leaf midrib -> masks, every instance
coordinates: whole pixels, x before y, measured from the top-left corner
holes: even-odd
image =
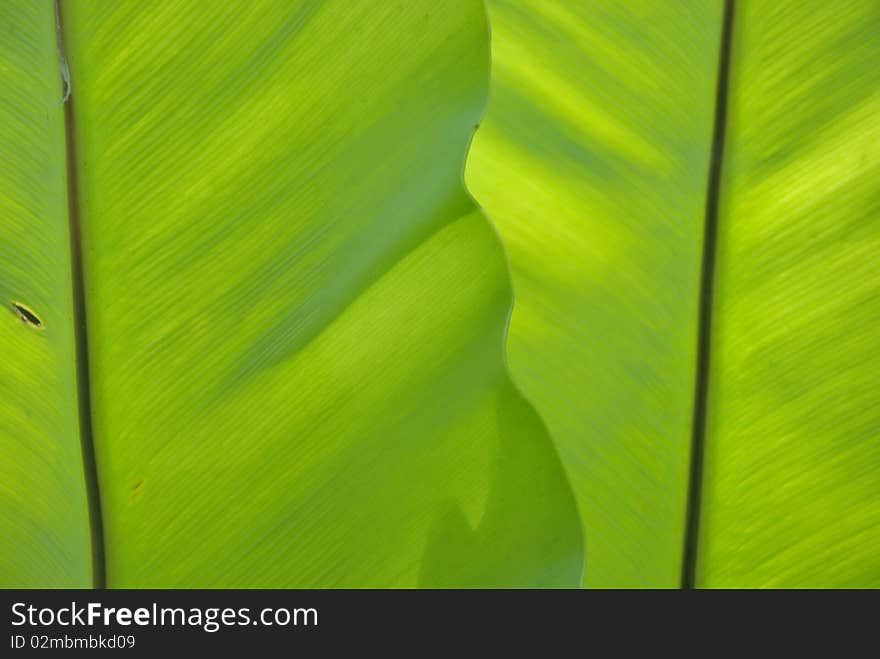
[[[714,282],[717,247],[718,217],[726,131],[731,49],[736,0],[725,0],[722,21],[716,82],[714,121],[706,190],[698,315],[697,348],[691,436],[690,458],[681,575],[681,587],[687,589],[695,589],[703,483],[703,470],[706,439],[711,338]]]
[[[74,96],[71,81],[65,78],[65,73],[69,77],[65,56],[63,23],[60,0],[54,0],[58,60],[64,117],[66,172],[70,254],[74,329],[77,412],[90,533],[92,576],[92,588],[101,589],[106,588],[105,546],[99,484],[93,436],[86,307],[82,255],[78,171],[76,159]]]

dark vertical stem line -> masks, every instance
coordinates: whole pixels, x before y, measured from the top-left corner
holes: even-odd
[[[93,588],[103,589],[106,585],[106,574],[103,523],[92,424],[87,323],[82,255],[79,191],[75,129],[74,96],[66,64],[62,18],[59,0],[55,0],[55,10],[58,56],[62,74],[62,90],[64,109],[68,211],[76,360],[78,414],[82,459],[89,514],[91,542],[92,576]]]
[[[719,204],[727,117],[729,74],[734,14],[734,0],[725,0],[724,5],[716,85],[714,125],[707,184],[698,319],[697,357],[691,439],[691,450],[682,571],[682,588],[695,588],[703,480],[703,471],[707,417],[707,404],[710,370],[711,331]]]

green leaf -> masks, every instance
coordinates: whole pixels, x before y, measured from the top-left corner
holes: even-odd
[[[467,171],[468,185],[496,224],[511,254],[516,298],[508,350],[514,378],[548,421],[578,498],[588,549],[587,586],[675,586],[681,582],[685,542],[695,549],[697,586],[880,586],[880,460],[876,331],[880,317],[880,280],[876,273],[880,179],[877,168],[880,9],[866,0],[835,3],[807,2],[735,3],[729,101],[714,281],[702,282],[700,273],[723,3],[589,2],[491,0],[493,79],[489,112],[475,140]],[[707,423],[697,437],[705,452],[704,470],[687,500],[696,365],[701,285],[712,291]],[[688,504],[699,513],[699,534],[686,537]]]
[[[110,586],[251,586],[570,585],[579,581],[584,553],[574,500],[543,422],[513,388],[503,364],[504,335],[511,300],[507,266],[495,233],[464,191],[461,174],[468,140],[486,101],[488,65],[487,25],[481,2],[358,2],[150,3],[111,0],[62,4],[64,41],[70,70],[88,333],[92,416],[105,536],[107,581]]]
[[[91,582],[90,533],[78,427],[70,251],[68,235],[62,88],[57,55],[54,12],[52,2],[2,2],[0,10],[0,198],[0,456],[0,586],[87,586]]]
[[[479,0],[431,2],[340,0],[146,4],[132,0],[64,1],[58,25],[52,1],[38,0],[0,6],[0,309],[0,451],[0,586],[114,586],[563,586],[651,586],[880,586],[880,412],[876,406],[880,283],[876,271],[880,126],[880,9],[871,1],[735,3],[732,50],[722,45],[724,3],[576,0],[491,0],[493,74],[490,108],[468,161],[467,182],[496,224],[509,252],[517,298],[508,342],[509,272],[498,237],[464,190],[461,177],[467,142],[487,100],[487,21]],[[516,382],[537,406],[553,436],[507,375],[508,357]],[[729,61],[730,79],[717,75],[720,55]]]
[[[734,27],[728,131],[719,231],[712,369],[700,551],[697,566],[697,582],[709,586],[754,585],[776,587],[880,587],[880,408],[877,404],[880,352],[877,339],[880,326],[880,57],[880,5],[864,0],[831,3],[789,1],[773,3],[739,3]]]
[[[608,2],[553,0],[494,0],[489,4],[493,39],[493,73],[489,110],[474,141],[466,170],[469,187],[499,229],[512,259],[516,300],[508,345],[512,373],[547,421],[571,477],[583,519],[589,556],[585,583],[590,586],[676,586],[679,582],[687,484],[697,323],[696,319],[705,189],[711,142],[717,55],[721,13],[715,3]]]

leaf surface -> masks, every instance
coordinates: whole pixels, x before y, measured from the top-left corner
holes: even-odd
[[[584,552],[571,491],[544,425],[511,384],[503,364],[502,349],[511,299],[505,258],[492,228],[464,191],[461,174],[468,140],[486,101],[488,49],[487,26],[480,2],[459,0],[434,3],[346,1],[158,4],[117,0],[64,4],[63,23],[73,89],[95,443],[105,527],[108,583],[112,586],[250,586],[570,585],[578,582]]]
[[[734,27],[728,132],[720,217],[703,508],[696,582],[708,586],[829,587],[880,587],[880,407],[876,404],[880,387],[880,270],[880,25],[880,5],[863,0],[831,3],[786,1],[773,3],[739,3]]]
[[[0,456],[0,586],[89,587],[92,573],[88,511],[78,428],[70,250],[68,236],[64,125],[53,3],[49,1],[0,3],[0,238]]]
[[[589,555],[585,583],[589,586],[674,586],[679,583],[688,471],[702,229],[713,116],[716,67],[721,18],[720,3],[596,2],[559,0],[492,0],[489,4],[492,29],[493,68],[489,110],[474,140],[467,168],[467,184],[499,230],[511,256],[516,297],[508,349],[513,375],[547,420],[572,480],[583,520]]]

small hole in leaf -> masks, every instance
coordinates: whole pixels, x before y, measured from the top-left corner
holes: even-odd
[[[42,328],[43,326],[42,322],[38,316],[31,310],[21,303],[16,302],[12,302],[12,306],[22,321],[37,328]]]

